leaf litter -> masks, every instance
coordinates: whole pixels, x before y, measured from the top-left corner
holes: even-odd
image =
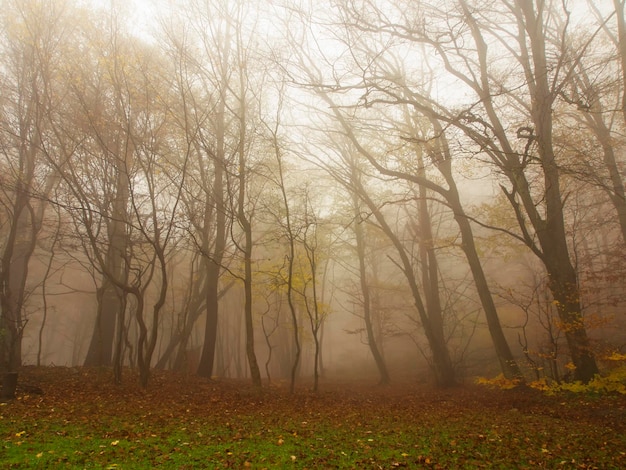
[[[286,384],[274,384],[258,390],[245,381],[212,379],[155,370],[148,390],[141,389],[132,371],[127,371],[122,384],[114,384],[110,370],[54,367],[41,368],[25,367],[19,381],[30,386],[18,390],[18,399],[0,406],[0,460],[6,468],[200,468],[532,468],[626,468],[626,397],[619,395],[569,395],[547,396],[533,389],[500,390],[471,384],[443,390],[424,385],[406,383],[381,388],[364,382],[347,383],[325,381],[317,394],[302,385],[291,395]],[[42,394],[26,392],[41,388]]]

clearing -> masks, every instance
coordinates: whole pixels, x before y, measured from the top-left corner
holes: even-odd
[[[565,395],[548,396],[530,389],[501,390],[472,384],[446,390],[413,384],[383,387],[366,384],[322,383],[318,394],[301,387],[291,396],[286,386],[273,385],[257,391],[246,382],[204,379],[167,372],[155,372],[148,390],[141,389],[132,373],[127,371],[123,385],[113,385],[111,371],[55,367],[39,368],[26,367],[21,374],[17,400],[0,405],[0,465],[4,468],[98,468],[115,469],[158,468],[186,469],[199,468],[369,468],[374,469],[399,468],[626,468],[626,396]]]

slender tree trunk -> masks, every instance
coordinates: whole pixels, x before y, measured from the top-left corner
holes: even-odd
[[[279,189],[281,193],[283,206],[285,213],[285,224],[284,228],[288,246],[288,253],[286,257],[287,263],[287,277],[286,281],[287,293],[287,301],[291,318],[295,351],[290,373],[290,393],[294,394],[297,373],[300,363],[301,349],[299,325],[296,307],[294,303],[294,274],[295,252],[295,237],[291,223],[291,218],[290,207],[285,185],[282,163],[282,157],[280,154],[280,149],[275,133],[274,135],[274,150],[278,167]]]
[[[366,258],[366,250],[365,241],[362,224],[360,220],[360,213],[358,199],[357,195],[353,195],[354,218],[354,230],[356,242],[356,247],[359,264],[359,279],[363,303],[363,313],[366,330],[368,344],[379,373],[380,378],[379,382],[382,386],[390,383],[390,377],[388,369],[381,350],[380,350],[377,342],[372,320],[372,304],[370,292],[370,288],[367,277]],[[352,172],[352,178],[359,177]]]
[[[299,324],[296,307],[294,303],[293,294],[294,273],[295,241],[289,225],[288,232],[289,253],[288,256],[287,295],[287,299],[292,322],[294,344],[295,348],[295,353],[293,359],[290,375],[290,393],[294,393],[297,373],[300,364],[301,350]],[[288,204],[287,199],[284,204]]]
[[[261,378],[260,371],[255,351],[254,340],[253,315],[252,309],[253,305],[252,286],[252,232],[251,225],[243,212],[243,207],[240,205],[239,220],[244,230],[245,237],[244,256],[244,291],[245,303],[244,307],[245,317],[246,347],[246,352],[252,380],[253,384],[259,388],[261,385]],[[240,183],[245,185],[244,177]],[[240,198],[245,197],[241,194]]]
[[[428,206],[427,191],[423,185],[418,185],[419,194],[418,203],[418,242],[421,265],[421,275],[425,301],[425,306],[433,332],[436,337],[436,342],[442,345],[447,345],[447,340],[445,336],[443,312],[440,297],[439,267],[435,251],[431,219]],[[425,179],[425,172],[422,151],[418,155],[418,176]],[[449,357],[450,365],[446,364],[443,369],[452,368],[451,358]]]
[[[307,256],[308,264],[308,269],[310,269],[310,274],[311,296],[308,295],[308,290],[305,283],[303,290],[303,294],[306,311],[309,319],[310,327],[314,342],[314,378],[313,391],[317,393],[319,385],[319,365],[320,351],[319,330],[323,320],[321,315],[317,290],[318,285],[317,274],[317,232],[317,222],[315,221],[306,225],[302,243]],[[310,226],[314,227],[313,242],[311,242],[308,234]],[[308,222],[308,209],[305,209],[306,214],[304,219]],[[308,197],[304,204],[308,207]]]
[[[473,234],[470,223],[461,206],[458,206],[454,212],[454,216],[460,229],[462,241],[462,247],[469,265],[485,316],[488,328],[500,365],[503,374],[506,378],[513,379],[523,380],[523,375],[512,353],[507,340],[504,334],[495,304],[476,248]]]
[[[246,352],[253,385],[260,388],[262,384],[260,370],[255,351],[253,315],[252,274],[252,254],[253,246],[251,216],[246,215],[246,196],[248,180],[247,163],[246,159],[247,137],[246,129],[247,123],[246,105],[245,101],[246,97],[245,92],[246,88],[247,70],[245,60],[240,58],[239,68],[240,78],[240,108],[239,125],[240,139],[238,151],[239,161],[239,187],[237,217],[245,237],[243,250],[244,262],[244,312],[245,318]],[[238,44],[240,54],[242,45]]]

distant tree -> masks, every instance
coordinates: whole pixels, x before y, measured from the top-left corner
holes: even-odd
[[[412,298],[414,306],[418,314],[419,322],[427,339],[432,359],[432,365],[437,384],[444,387],[454,385],[457,381],[456,374],[447,344],[442,313],[441,309],[433,308],[432,302],[427,308],[422,292],[429,287],[422,285],[420,277],[416,272],[418,266],[413,261],[410,248],[403,241],[403,237],[394,227],[383,209],[386,204],[374,200],[373,195],[361,179],[351,177],[356,170],[358,151],[352,150],[350,145],[345,145],[340,149],[341,157],[346,169],[336,171],[329,169],[337,180],[341,182],[362,201],[379,228],[390,241],[399,260],[397,264],[407,282]],[[348,140],[348,144],[354,144],[354,141]],[[438,289],[435,295],[440,295]]]

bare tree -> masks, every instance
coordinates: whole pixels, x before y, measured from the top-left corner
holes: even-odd
[[[55,109],[62,108],[63,88],[55,79],[61,67],[61,58],[71,31],[63,2],[34,1],[6,2],[2,14],[3,35],[0,52],[4,65],[1,76],[3,93],[0,127],[0,145],[2,173],[1,181],[2,237],[0,260],[0,370],[4,375],[2,395],[9,398],[14,395],[17,375],[22,359],[22,334],[27,320],[23,313],[29,264],[42,226],[47,200],[57,182],[55,174],[46,163],[45,155],[55,149],[59,144],[51,130]]]

